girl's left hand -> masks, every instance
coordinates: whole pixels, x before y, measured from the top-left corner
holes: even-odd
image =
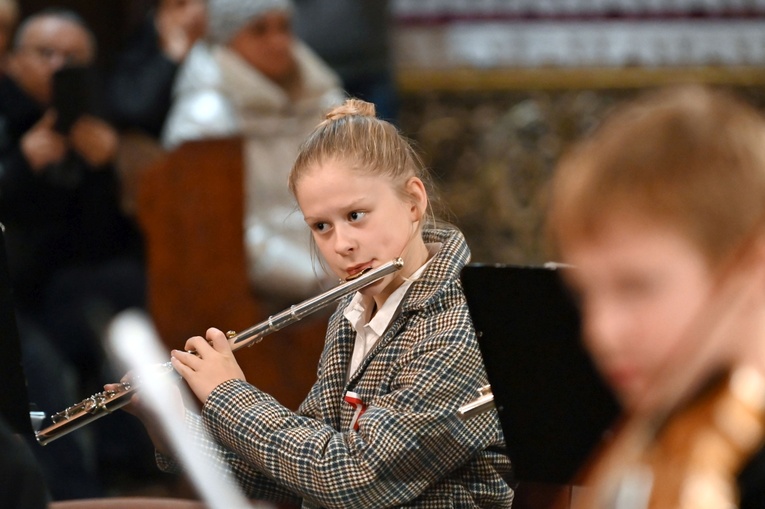
[[[171,363],[175,370],[183,377],[199,400],[204,404],[212,391],[223,382],[233,379],[245,380],[245,376],[235,359],[226,335],[217,328],[209,328],[206,334],[206,339],[200,336],[191,337],[186,343],[185,347],[186,351],[172,350],[171,355]],[[196,354],[188,352],[193,350]]]

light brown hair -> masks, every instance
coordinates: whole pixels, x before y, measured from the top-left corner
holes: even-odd
[[[418,177],[425,184],[429,197],[429,209],[424,222],[431,225],[436,223],[435,215],[432,211],[431,205],[434,200],[430,176],[421,159],[414,149],[411,142],[402,135],[394,125],[375,116],[375,108],[373,104],[357,99],[347,99],[344,103],[331,110],[303,143],[289,177],[289,189],[295,196],[298,183],[305,173],[331,160],[341,161],[350,164],[354,170],[366,175],[377,175],[389,177],[403,199],[407,198],[404,192],[404,186],[411,177]]]
[[[605,220],[619,213],[636,214],[640,217],[676,228],[696,245],[712,265],[718,264],[765,221],[765,120],[755,109],[728,93],[701,86],[684,86],[653,91],[619,108],[603,122],[593,136],[577,145],[560,161],[552,182],[548,214],[548,231],[554,253],[569,243],[596,236]]]

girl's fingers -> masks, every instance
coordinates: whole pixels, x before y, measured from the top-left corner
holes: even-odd
[[[203,362],[202,358],[192,353],[176,350],[171,351],[171,362],[174,367],[183,377],[184,373],[178,369],[181,365],[185,369],[196,371],[200,367]]]

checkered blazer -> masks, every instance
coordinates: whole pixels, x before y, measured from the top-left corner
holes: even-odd
[[[444,244],[424,273],[411,286],[390,326],[347,382],[346,378],[356,333],[342,313],[352,296],[346,296],[330,319],[316,382],[296,414],[279,404],[273,397],[242,381],[230,380],[217,387],[206,401],[201,417],[189,416],[187,420],[194,430],[206,429],[216,442],[206,442],[205,449],[221,455],[250,497],[283,501],[299,496],[305,508],[359,508],[412,507],[425,508],[510,507],[514,493],[505,480],[511,474],[497,413],[491,411],[463,422],[455,416],[459,406],[474,399],[487,379],[459,278],[461,268],[469,261],[469,248],[458,230],[425,230],[424,241]],[[355,409],[343,400],[346,391],[354,391],[368,407],[358,420],[358,430],[350,429]],[[171,468],[167,458],[160,457],[160,467]],[[221,468],[221,461],[211,455],[211,464]]]

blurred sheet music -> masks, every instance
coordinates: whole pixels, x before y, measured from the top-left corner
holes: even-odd
[[[174,397],[171,391],[176,390],[175,380],[165,374],[159,374],[150,367],[166,362],[170,356],[164,350],[151,321],[142,311],[128,310],[117,315],[111,323],[106,338],[110,349],[115,358],[141,379],[140,393],[142,400],[156,415],[171,443],[177,459],[184,465],[185,471],[205,504],[212,509],[269,509],[275,507],[268,504],[256,503],[247,499],[238,486],[230,473],[223,475],[212,475],[197,441],[191,437],[182,420],[175,414],[167,403]],[[178,387],[181,391],[189,392],[183,384]],[[184,400],[187,396],[194,397],[189,394],[184,394]]]

